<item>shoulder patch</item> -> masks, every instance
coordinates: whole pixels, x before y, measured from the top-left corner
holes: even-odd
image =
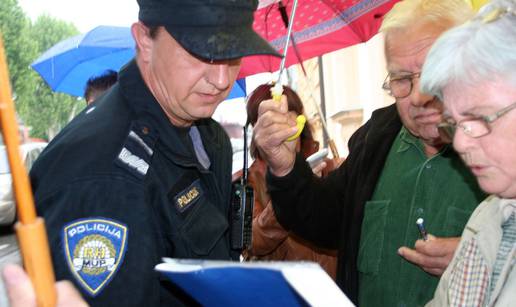
[[[197,201],[201,196],[203,194],[199,179],[197,179],[186,188],[174,196],[174,204],[176,208],[179,212],[183,212]]]
[[[121,264],[127,247],[128,230],[126,225],[110,219],[99,217],[77,220],[72,222],[63,228],[62,236],[65,258],[69,268],[76,280],[86,292],[92,296],[98,295],[103,288],[111,281]]]

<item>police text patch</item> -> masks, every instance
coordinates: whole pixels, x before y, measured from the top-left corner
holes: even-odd
[[[184,211],[198,200],[202,193],[200,184],[200,180],[195,180],[192,184],[185,189],[178,193],[174,198],[174,203],[176,207],[180,212],[184,212]]]
[[[100,217],[98,218],[89,218],[74,221],[63,228],[63,237],[62,237],[65,256],[67,262],[70,270],[77,281],[91,296],[95,296],[111,281],[122,262],[127,246],[128,231],[125,225],[116,221]]]

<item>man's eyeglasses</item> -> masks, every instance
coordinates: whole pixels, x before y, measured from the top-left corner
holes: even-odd
[[[382,90],[383,89],[390,95],[396,98],[404,98],[410,95],[412,91],[413,87],[413,82],[414,78],[419,78],[422,72],[417,72],[419,73],[414,73],[406,75],[401,76],[391,77],[391,74],[388,74],[382,86]]]
[[[480,116],[466,119],[462,120],[457,123],[450,121],[446,121],[438,124],[438,130],[442,141],[448,143],[452,142],[455,134],[458,127],[462,129],[463,133],[470,137],[475,138],[479,138],[488,134],[492,131],[492,123],[510,111],[516,108],[516,102],[491,115],[485,116]]]

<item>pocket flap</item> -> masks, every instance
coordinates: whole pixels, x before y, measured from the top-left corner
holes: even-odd
[[[228,221],[213,204],[207,201],[200,201],[195,207],[188,217],[181,229],[181,232],[192,251],[194,253],[199,256],[205,256],[210,254],[210,252],[221,239],[228,228]]]

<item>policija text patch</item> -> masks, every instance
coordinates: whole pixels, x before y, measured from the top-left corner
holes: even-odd
[[[62,238],[65,256],[68,266],[76,280],[86,292],[92,296],[95,296],[111,281],[121,264],[127,247],[127,241],[128,233],[126,225],[110,219],[99,217],[77,220],[72,222],[63,228]]]

